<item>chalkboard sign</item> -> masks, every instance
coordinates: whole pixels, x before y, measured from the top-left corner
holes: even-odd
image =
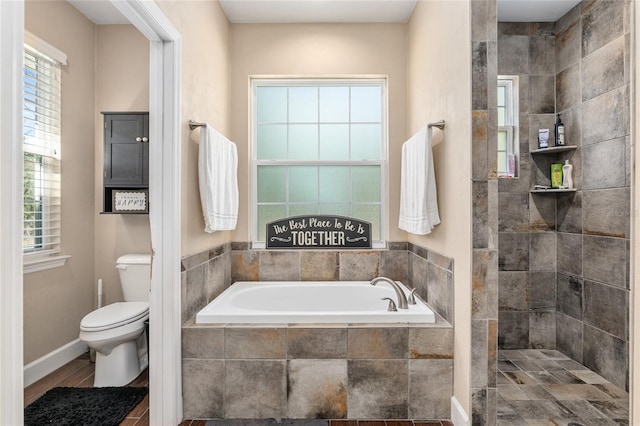
[[[267,236],[266,249],[290,249],[294,248],[305,249],[335,248],[346,249],[354,248],[358,249],[371,248],[371,223],[352,218],[339,216],[327,216],[311,215],[291,217],[272,222],[266,225]]]

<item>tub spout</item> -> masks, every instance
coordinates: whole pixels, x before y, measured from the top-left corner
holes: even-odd
[[[386,277],[378,277],[371,280],[370,284],[375,286],[378,282],[382,281],[387,283],[392,286],[396,293],[398,300],[398,309],[408,309],[408,305],[406,295],[397,283]]]

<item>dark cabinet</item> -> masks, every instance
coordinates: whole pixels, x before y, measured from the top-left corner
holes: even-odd
[[[104,120],[104,161],[103,182],[104,194],[103,213],[147,213],[149,208],[140,211],[139,206],[128,209],[116,204],[115,196],[136,198],[139,193],[148,196],[149,170],[149,117],[148,112],[103,112]]]

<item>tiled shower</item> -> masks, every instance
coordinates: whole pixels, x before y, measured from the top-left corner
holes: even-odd
[[[629,68],[629,1],[584,1],[555,23],[498,23],[498,74],[518,75],[520,80],[520,177],[516,179],[499,179],[499,275],[499,322],[498,343],[500,349],[557,349],[628,391],[629,219],[630,184],[629,179]],[[565,124],[567,145],[578,145],[577,149],[556,158],[528,153],[537,148],[537,133],[540,128],[553,129],[556,113],[560,113]],[[529,194],[529,188],[535,183],[549,183],[551,162],[563,163],[566,158],[574,165],[574,180],[578,192],[565,194]]]

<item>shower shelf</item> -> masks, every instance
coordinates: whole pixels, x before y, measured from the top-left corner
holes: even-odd
[[[536,154],[543,155],[554,156],[561,153],[564,153],[575,150],[579,147],[575,145],[567,145],[565,146],[554,146],[547,148],[543,148],[530,151],[531,154]],[[539,194],[548,194],[569,193],[573,193],[578,190],[575,188],[567,189],[569,188],[535,188],[535,185],[530,191],[530,193]],[[535,156],[532,155],[532,161],[536,162]]]
[[[533,150],[529,153],[534,154],[554,154],[562,152],[574,150],[578,148],[578,146],[572,145],[568,145],[566,146],[555,146],[547,148],[544,148]]]

